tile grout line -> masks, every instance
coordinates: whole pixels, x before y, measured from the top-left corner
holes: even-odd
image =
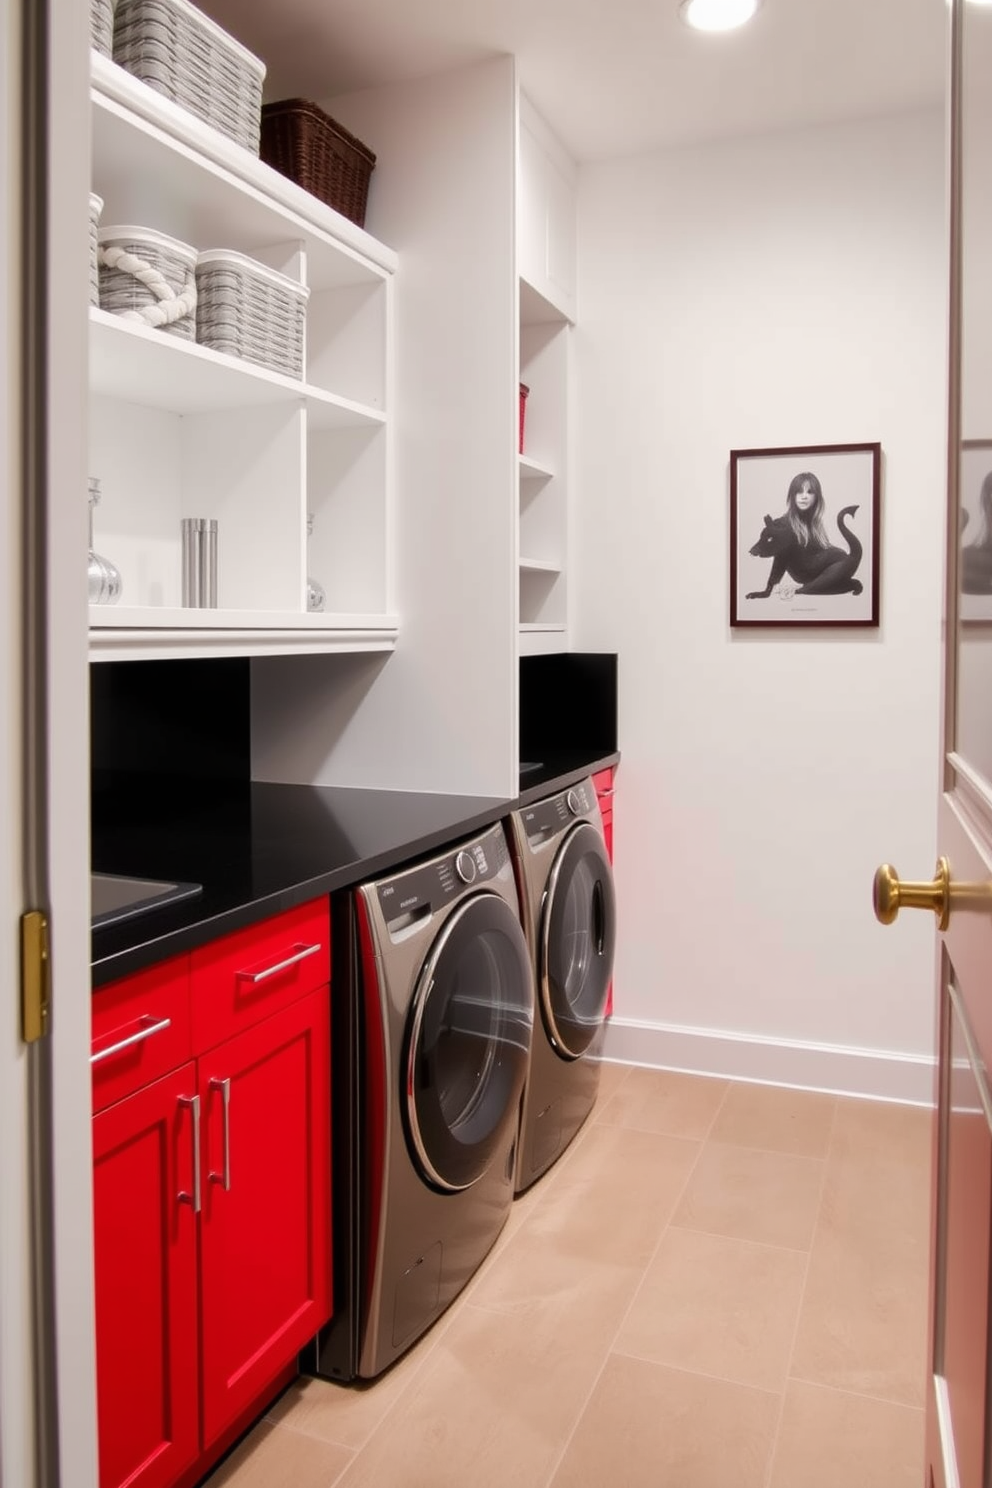
[[[835,1096],[827,1146],[816,1209],[816,1217],[810,1242],[789,1352],[787,1358],[785,1374],[781,1395],[778,1417],[772,1437],[764,1488],[771,1488],[778,1450],[787,1394],[806,1295],[815,1242],[820,1223],[838,1112],[837,1098]]]
[[[749,1246],[764,1250],[769,1250],[788,1255],[809,1255],[812,1241],[809,1246],[790,1246],[744,1236],[728,1234],[724,1231],[710,1230],[697,1225],[680,1224],[671,1219],[665,1227],[682,1233],[699,1235],[718,1240],[724,1240],[744,1246]]]
[[[653,1359],[627,1350],[613,1348],[610,1353],[615,1357],[626,1359],[660,1369],[701,1379],[709,1380],[735,1388],[780,1399],[782,1392],[766,1386],[747,1383],[729,1376],[691,1367],[684,1364],[675,1364],[661,1360]]]
[[[925,1413],[926,1404],[912,1405],[905,1402],[867,1392],[837,1386],[790,1373],[789,1380],[807,1387],[827,1391],[852,1399],[869,1401],[873,1403],[919,1414]]]
[[[616,1340],[620,1335],[643,1284],[648,1271],[658,1252],[665,1234],[671,1226],[671,1217],[675,1212],[696,1169],[708,1136],[731,1087],[732,1082],[728,1081],[720,1101],[707,1128],[707,1135],[698,1140],[698,1151],[672,1204],[669,1217],[662,1226],[656,1243],[642,1268],[640,1277],[633,1289],[631,1297],[605,1350],[601,1364],[592,1381],[573,1423],[555,1459],[543,1488],[551,1488],[555,1478],[613,1353]],[[650,1133],[664,1137],[667,1133]]]
[[[563,1170],[562,1163],[572,1156],[584,1137],[595,1124],[592,1110],[567,1151],[555,1165],[552,1181],[540,1193],[529,1214],[521,1221],[514,1234],[500,1247],[499,1242],[503,1235],[502,1231],[479,1267],[462,1290],[423,1336],[432,1338],[431,1345],[379,1420],[372,1426],[357,1446],[324,1436],[317,1437],[285,1421],[272,1421],[267,1414],[261,1418],[271,1427],[282,1426],[299,1436],[304,1436],[311,1440],[324,1441],[351,1453],[351,1459],[328,1487],[332,1488],[370,1445],[406,1398],[413,1385],[423,1377],[444,1335],[459,1313],[465,1308],[494,1313],[492,1309],[484,1309],[472,1301],[470,1294],[490,1261],[510,1249],[519,1235],[526,1230],[535,1215],[553,1195],[555,1180]],[[330,1388],[349,1388],[330,1381],[318,1381]],[[626,1082],[628,1070],[619,1081],[613,1095]]]

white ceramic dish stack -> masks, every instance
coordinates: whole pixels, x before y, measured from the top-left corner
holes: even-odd
[[[261,102],[266,66],[245,47],[186,0],[117,0],[114,25],[113,60],[128,72],[255,154],[259,153]]]
[[[196,270],[197,300],[197,341],[213,350],[254,363],[294,378],[304,377],[304,344],[306,313],[309,290],[304,285],[238,252],[212,249],[199,255]]]
[[[107,226],[98,233],[99,285],[100,307],[110,313],[160,329],[180,339],[194,340],[196,332],[196,248],[152,229],[130,226]]]

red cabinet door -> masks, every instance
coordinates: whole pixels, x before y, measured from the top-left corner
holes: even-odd
[[[204,1192],[200,1234],[203,1445],[207,1448],[295,1355],[331,1314],[329,989],[325,986],[217,1047],[197,1061],[203,1114],[202,1159]]]
[[[196,1328],[196,1217],[194,1213],[195,1068],[192,1062],[102,1111],[93,1119],[95,1287],[100,1488],[166,1488],[198,1454],[198,1344]]]

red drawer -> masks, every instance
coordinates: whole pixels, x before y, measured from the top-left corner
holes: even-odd
[[[600,797],[606,791],[612,793],[614,772],[613,767],[609,767],[593,774],[591,778],[594,788]]]
[[[191,1057],[191,1035],[189,981],[190,957],[184,954],[99,989],[92,996],[91,1069],[94,1113],[101,1110],[180,1066]]]
[[[330,922],[328,898],[324,897],[223,937],[191,953],[191,1002],[194,1053],[199,1054],[330,981]]]

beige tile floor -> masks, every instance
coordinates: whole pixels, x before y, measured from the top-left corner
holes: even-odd
[[[929,1113],[923,1110],[623,1066],[606,1066],[598,1108],[554,1170],[517,1202],[493,1253],[453,1307],[395,1368],[371,1386],[344,1387],[310,1379],[295,1383],[207,1481],[212,1488],[673,1488],[918,1488],[922,1481],[924,1373],[929,1222]]]

